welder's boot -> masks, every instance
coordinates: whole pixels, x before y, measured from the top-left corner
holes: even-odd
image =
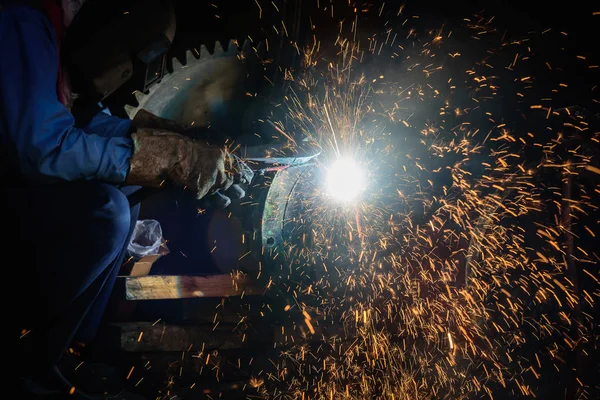
[[[212,146],[202,142],[171,131],[155,129],[139,128],[132,135],[134,142],[134,154],[130,161],[130,168],[125,184],[149,187],[160,187],[169,182],[193,192],[198,199],[221,190],[225,191],[233,184],[235,175],[234,164],[235,160],[224,146]]]

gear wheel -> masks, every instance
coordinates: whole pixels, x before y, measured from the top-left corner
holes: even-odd
[[[265,52],[263,42],[254,47],[248,39],[240,48],[237,41],[231,39],[225,48],[217,41],[211,53],[204,44],[198,49],[188,50],[184,53],[169,59],[167,65],[167,72],[162,80],[154,85],[145,93],[137,91],[133,93],[138,104],[126,104],[124,108],[129,118],[133,118],[140,109],[144,109],[158,116],[199,127],[211,126],[216,120],[226,118],[231,109],[248,97],[248,93],[262,75],[262,60]]]

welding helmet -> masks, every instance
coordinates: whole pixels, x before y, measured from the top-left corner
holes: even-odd
[[[172,2],[167,0],[104,0],[100,1],[60,0],[69,7],[65,13],[65,23],[68,27],[62,46],[63,60],[69,74],[73,91],[79,96],[79,102],[90,104],[100,102],[126,83],[134,90],[146,91],[148,87],[162,78],[165,72],[167,54],[175,34],[175,15]]]

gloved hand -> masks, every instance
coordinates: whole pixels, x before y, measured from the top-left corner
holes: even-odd
[[[209,191],[206,201],[215,205],[220,208],[225,208],[231,203],[231,199],[239,199],[245,197],[245,190],[239,185],[249,185],[253,179],[254,173],[242,159],[236,155],[227,152],[227,156],[225,160],[226,169],[233,178],[233,183],[229,185],[229,181],[216,190]],[[140,109],[136,114],[132,121],[134,127],[138,129],[148,129],[178,133],[190,138],[203,138],[207,135],[198,134],[197,129],[193,126],[184,124],[158,116],[146,110]]]
[[[134,153],[130,161],[130,168],[125,184],[152,187],[160,187],[166,182],[171,182],[188,190],[193,191],[198,199],[203,198],[208,195],[213,195],[219,191],[227,191],[234,182],[237,171],[237,160],[229,153],[225,147],[208,145],[201,141],[197,141],[178,133],[156,129],[139,128],[132,136],[134,143]]]
[[[254,173],[252,170],[241,158],[234,154],[231,155],[232,162],[233,180],[233,184],[227,189],[218,190],[215,194],[211,196],[210,201],[220,208],[225,208],[230,205],[232,199],[240,199],[245,197],[245,192],[241,185],[249,185],[254,177]]]

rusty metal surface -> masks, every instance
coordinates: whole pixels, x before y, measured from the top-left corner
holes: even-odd
[[[277,254],[284,256],[287,248],[308,239],[303,225],[300,220],[302,213],[301,209],[309,192],[308,187],[314,184],[312,176],[316,168],[314,164],[300,164],[277,172],[269,188],[264,205],[261,229],[262,237],[262,245],[265,250],[265,262],[267,266],[273,262],[277,263],[283,261],[283,258],[277,259]]]

